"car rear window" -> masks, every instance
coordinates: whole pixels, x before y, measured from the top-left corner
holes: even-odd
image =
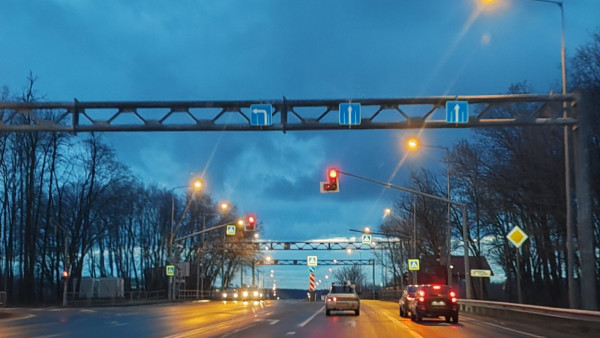
[[[344,285],[333,285],[331,289],[331,293],[354,293],[355,291],[353,287],[352,286]]]

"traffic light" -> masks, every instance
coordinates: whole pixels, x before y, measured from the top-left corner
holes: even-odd
[[[339,171],[336,169],[329,169],[328,172],[328,182],[324,182],[323,190],[329,192],[338,192],[339,190],[339,186],[338,181]]]
[[[63,279],[67,279],[69,276],[69,272],[67,270],[63,270],[62,275]]]
[[[253,231],[255,230],[256,216],[252,215],[248,215],[246,218],[246,221],[244,225],[244,230],[247,231]]]

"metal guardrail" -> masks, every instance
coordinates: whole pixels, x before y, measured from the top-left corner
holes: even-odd
[[[574,309],[554,308],[541,306],[499,302],[459,299],[460,311],[488,317],[501,318],[505,320],[511,320],[536,324],[566,334],[578,334],[587,335],[596,332],[600,332],[600,312]]]

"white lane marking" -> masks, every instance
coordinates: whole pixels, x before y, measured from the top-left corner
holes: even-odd
[[[384,311],[380,312],[382,313],[391,320],[394,321],[400,325],[408,331],[412,337],[417,338],[422,338],[424,337],[415,332],[409,327],[397,318],[391,315]]]
[[[318,310],[306,320],[301,323],[297,326],[302,327],[303,327],[307,324],[318,315],[324,311],[325,306],[323,306]]]
[[[494,324],[486,322],[482,322],[478,321],[475,323],[478,325],[487,325],[496,328],[508,331],[522,335],[539,338],[544,338],[545,336],[536,335],[531,333],[529,333],[515,329],[512,329],[507,327]],[[473,321],[467,320],[466,322],[474,323]],[[464,318],[463,321],[465,321]]]
[[[291,332],[287,332],[286,335],[286,336],[290,336],[295,335],[296,332],[294,331],[289,331]]]
[[[33,314],[27,314],[20,317],[10,318],[4,319],[1,321],[6,322],[15,321],[19,320],[23,320],[33,318],[37,316]]]

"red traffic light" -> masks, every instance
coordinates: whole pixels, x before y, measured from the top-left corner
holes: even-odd
[[[330,169],[329,172],[329,177],[330,181],[332,179],[336,179],[338,176],[338,171],[335,169]]]
[[[247,231],[253,231],[255,230],[256,216],[252,215],[248,215],[246,218],[246,220],[244,230]]]
[[[69,272],[67,270],[63,270],[62,275],[62,277],[66,279],[67,278],[69,277]]]
[[[323,190],[327,192],[338,192],[339,190],[338,178],[339,172],[337,169],[328,169],[328,182],[323,183]]]

